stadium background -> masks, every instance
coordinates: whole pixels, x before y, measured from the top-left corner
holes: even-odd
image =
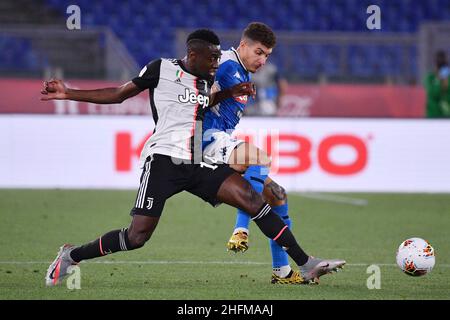
[[[392,256],[398,243],[410,236],[427,237],[447,253],[450,201],[450,149],[448,145],[450,123],[444,119],[425,119],[426,95],[422,80],[432,68],[436,51],[440,49],[450,54],[450,3],[445,0],[372,0],[319,0],[206,1],[78,0],[8,0],[0,2],[0,207],[5,237],[15,230],[18,238],[36,242],[29,224],[48,230],[49,236],[41,250],[29,257],[24,245],[11,248],[2,241],[1,273],[13,268],[22,269],[13,261],[50,259],[49,250],[64,241],[83,242],[110,226],[99,221],[108,221],[111,214],[123,217],[109,223],[128,223],[126,213],[137,189],[140,170],[137,165],[140,148],[154,128],[146,92],[119,105],[101,106],[93,104],[63,101],[40,102],[42,80],[57,76],[76,88],[95,88],[120,84],[134,77],[147,62],[160,57],[183,57],[185,35],[194,28],[206,27],[214,29],[222,39],[222,47],[237,46],[241,31],[251,21],[264,21],[277,32],[278,44],[270,58],[288,84],[275,115],[263,116],[256,112],[243,117],[238,134],[270,151],[275,161],[271,175],[291,193],[293,211],[303,212],[299,221],[316,222],[317,232],[305,225],[299,226],[305,239],[314,239],[321,226],[326,225],[330,236],[340,228],[351,225],[355,220],[364,225],[368,223],[390,234],[375,234],[355,245],[350,255],[366,250],[363,254],[354,256],[354,269],[370,261],[384,263],[392,274]],[[165,210],[173,212],[173,223],[202,224],[204,213],[212,210],[187,195],[181,195]],[[223,226],[209,245],[211,250],[221,251],[233,223],[233,209],[220,208],[228,218],[219,221],[216,214],[208,227]],[[444,274],[449,262],[447,254],[432,283],[422,297],[448,298],[448,278]],[[13,288],[20,280],[7,273],[2,282],[6,298],[39,298],[43,293],[39,291],[27,294]],[[157,260],[208,260],[177,244],[175,252],[153,256]],[[243,260],[256,261],[255,267],[268,255],[264,239],[255,233],[255,245]],[[366,21],[370,15],[366,10],[373,3],[381,8],[381,30],[367,30]],[[81,10],[81,30],[68,30],[66,23],[72,13],[65,10],[75,3]],[[406,281],[400,284],[401,292],[359,297],[370,298],[414,298]],[[69,222],[75,213],[80,221],[68,223],[66,231],[50,231],[58,225],[59,213]],[[148,298],[185,298],[187,293],[182,290]],[[330,248],[339,253],[344,241],[352,241],[352,236],[344,236]],[[286,295],[261,294],[260,298],[295,298],[290,288]],[[234,298],[208,292],[191,298]],[[83,298],[124,297],[92,292]],[[325,238],[311,246],[319,251],[328,246]],[[187,205],[193,218],[187,222],[181,213]],[[267,275],[259,270],[254,277],[265,284]],[[64,292],[54,290],[48,297],[65,298]],[[258,295],[251,290],[240,294],[250,299]],[[77,236],[67,230],[73,227],[83,229]],[[25,277],[31,284],[39,274],[32,274]],[[227,257],[211,254],[210,258],[222,261]],[[246,269],[239,258],[233,258],[239,268]],[[335,291],[323,297],[341,298]],[[344,298],[359,298],[357,294],[348,293]],[[386,239],[368,250],[380,237]],[[377,255],[384,243],[389,249]],[[371,231],[363,226],[361,236]],[[309,297],[323,298],[318,292]],[[93,223],[87,211],[97,218]],[[200,276],[191,269],[193,279]],[[173,236],[167,228],[162,233]],[[399,224],[407,220],[405,229]],[[77,207],[84,201],[87,207]]]

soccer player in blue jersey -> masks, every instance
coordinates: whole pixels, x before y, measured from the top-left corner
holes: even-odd
[[[263,151],[253,145],[230,137],[239,122],[247,102],[247,95],[235,98],[229,98],[212,107],[205,115],[203,121],[203,152],[204,158],[217,163],[228,163],[233,169],[244,174],[244,177],[258,193],[263,195],[274,211],[282,218],[286,225],[290,228],[291,222],[288,213],[287,195],[284,189],[268,177],[271,161],[269,156]],[[222,55],[214,86],[216,90],[225,90],[237,84],[251,81],[251,73],[254,73],[264,66],[274,47],[276,42],[275,34],[266,24],[254,22],[248,25],[244,31],[238,48],[222,51]],[[300,265],[300,273],[292,269],[289,264],[288,255],[275,241],[270,240],[273,272],[271,282],[282,284],[298,284],[303,283],[304,273],[311,264],[325,263],[323,260],[310,257],[303,269]],[[235,228],[231,237],[227,244],[228,249],[235,252],[245,252],[248,248],[248,240],[250,216],[242,210],[238,210]]]

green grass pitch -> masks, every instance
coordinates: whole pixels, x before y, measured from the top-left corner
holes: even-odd
[[[251,225],[250,248],[245,254],[231,254],[224,248],[234,226],[235,210],[225,204],[216,209],[186,193],[176,195],[168,201],[158,227],[150,241],[141,249],[130,252],[123,252],[81,263],[81,290],[69,290],[65,284],[51,288],[44,287],[44,275],[49,263],[63,243],[81,244],[94,239],[108,231],[126,226],[130,223],[129,211],[135,198],[135,191],[31,190],[4,190],[0,191],[0,299],[173,299],[190,300],[201,299],[264,300],[287,299],[303,300],[310,299],[450,299],[450,194],[340,194],[340,196],[367,200],[367,206],[308,198],[300,194],[290,194],[289,201],[294,234],[307,253],[320,257],[346,259],[348,264],[342,272],[323,277],[319,286],[277,286],[269,283],[271,271],[269,244],[255,224]],[[431,274],[418,278],[406,276],[395,264],[395,254],[398,246],[404,239],[415,236],[425,238],[435,247],[437,264]],[[377,264],[381,271],[381,288],[369,290],[367,286],[367,266]]]

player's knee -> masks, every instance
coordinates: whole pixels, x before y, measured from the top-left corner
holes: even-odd
[[[276,197],[272,195],[266,199],[266,202],[272,207],[280,206],[285,204],[287,201],[287,194],[286,197],[284,200],[281,200]]]
[[[268,155],[263,151],[260,151],[258,148],[257,163],[258,165],[265,166],[269,168],[270,168],[271,164],[271,157]]]
[[[264,199],[268,202],[270,206],[274,207],[284,205],[287,201],[287,194],[284,188],[279,185],[273,181],[271,181],[265,186],[264,193]]]
[[[271,167],[271,158],[267,157],[264,157],[261,162],[263,162],[260,164],[269,168]]]
[[[143,247],[145,244],[150,238],[151,237],[151,233],[149,232],[133,232],[128,234],[128,239],[130,244],[133,249],[137,249]]]
[[[239,164],[230,164],[230,167],[237,172],[243,174],[247,170],[248,166],[249,165]]]
[[[287,201],[287,195],[283,187],[280,191],[277,195],[271,194],[271,196],[266,201],[273,207],[284,205]]]
[[[245,189],[245,201],[248,207],[246,210],[251,216],[255,216],[264,203],[264,201],[261,195],[256,192],[253,187],[249,184],[248,184]]]

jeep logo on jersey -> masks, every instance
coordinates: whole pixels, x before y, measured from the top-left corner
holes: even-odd
[[[193,104],[197,104],[197,103],[203,107],[204,108],[208,106],[209,104],[209,97],[202,95],[201,94],[197,95],[189,90],[187,87],[185,90],[184,96],[182,95],[178,95],[178,100],[182,103],[186,103],[188,102]]]

